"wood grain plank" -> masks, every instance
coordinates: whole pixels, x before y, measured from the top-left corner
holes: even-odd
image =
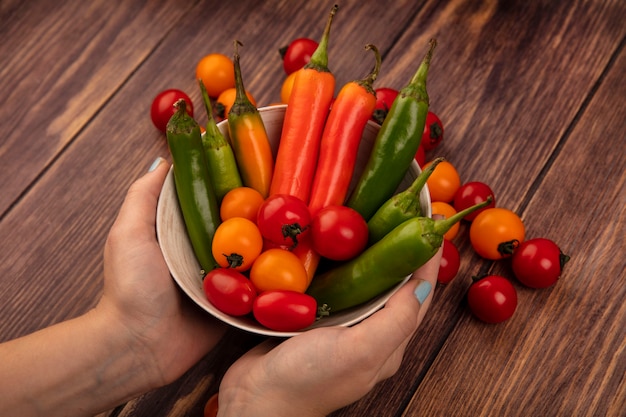
[[[485,2],[450,2],[444,5],[429,2],[418,18],[422,30],[405,34],[416,49],[435,33],[439,41],[429,78],[431,108],[442,116],[447,129],[444,143],[434,154],[444,156],[457,166],[463,181],[478,180],[486,182],[494,188],[499,205],[516,210],[523,205],[533,183],[552,156],[597,81],[624,37],[624,30],[616,17],[624,14],[623,5],[594,3],[540,4]],[[372,394],[356,404],[336,413],[337,416],[368,415],[377,410],[375,403],[384,397],[388,416],[402,413],[406,392],[416,388],[448,336],[468,321],[464,299],[470,276],[489,269],[490,265],[474,254],[466,239],[467,227],[463,225],[457,242],[462,254],[462,264],[458,279],[436,294],[436,302],[407,353],[404,366],[395,377],[381,384]],[[391,50],[388,57],[394,69],[405,66],[409,59],[402,51]],[[570,227],[569,218],[554,214],[552,218],[555,237]],[[429,380],[418,395],[430,396],[433,391],[444,387]],[[436,407],[433,402],[428,410],[435,415],[457,415],[454,408],[446,408],[447,414]],[[499,374],[499,367],[507,363],[494,355],[494,363],[484,371]],[[470,358],[479,347],[467,347],[456,354]],[[465,401],[481,401],[460,396],[467,389],[458,383],[457,396]],[[501,329],[496,333],[517,332],[518,327]],[[414,407],[408,415],[418,415],[424,410]],[[624,121],[614,117],[612,121],[623,129]],[[407,45],[404,37],[398,44]],[[551,189],[547,187],[546,195],[551,196]],[[443,378],[438,372],[432,378]]]
[[[25,334],[42,327],[79,314],[91,307],[99,297],[102,283],[101,253],[104,240],[130,182],[142,174],[157,155],[168,156],[164,137],[154,129],[147,116],[150,103],[155,93],[165,88],[175,87],[190,91],[196,103],[200,103],[193,74],[197,62],[205,53],[218,52],[230,54],[233,39],[240,38],[245,46],[241,49],[244,72],[248,68],[262,68],[251,77],[250,87],[259,92],[259,101],[267,103],[277,96],[283,77],[277,48],[297,35],[318,36],[328,13],[327,4],[308,2],[303,10],[296,10],[287,2],[254,7],[248,1],[216,6],[200,2],[145,61],[101,107],[94,118],[80,130],[17,204],[4,216],[0,224],[0,309],[4,318],[0,324],[0,337],[5,340]],[[170,395],[157,405],[162,415],[179,400],[178,394],[192,383],[188,378],[200,382],[204,374],[191,372],[187,379],[183,379],[173,388],[161,391]],[[74,100],[87,106],[92,95],[102,94],[108,84],[104,73],[94,78],[78,80],[89,92]],[[365,55],[361,48],[366,42],[359,40],[358,47],[348,49],[336,59],[346,66],[345,77],[352,80],[352,57]],[[353,24],[335,25],[333,32],[338,39],[351,39],[355,32]],[[348,17],[368,11],[359,9],[357,0],[345,4],[345,22],[353,22]],[[391,18],[410,2],[398,2],[394,8],[386,9],[384,16]],[[256,339],[239,334],[238,346],[251,346]],[[396,32],[381,32],[380,39],[391,45]],[[51,118],[69,119],[69,113],[48,110]],[[150,397],[142,404],[147,414],[156,407]],[[220,351],[209,362],[219,359],[222,363],[229,356]],[[110,56],[103,65],[108,66],[110,61],[119,58]],[[206,370],[206,364],[199,364],[198,370]],[[44,117],[39,108],[35,114]],[[46,139],[42,134],[38,140]]]
[[[623,137],[623,124],[626,114],[623,98],[626,93],[623,76],[626,70],[626,55],[622,50],[559,154],[524,213],[530,237],[546,236],[560,242],[564,251],[572,256],[560,281],[552,288],[540,291],[519,287],[519,307],[510,323],[496,326],[481,325],[467,316],[461,320],[420,387],[405,415],[415,414],[472,416],[487,415],[591,415],[622,416],[626,405],[625,387],[626,359],[624,340],[626,325],[626,290],[621,282],[626,270],[626,261],[616,253],[624,253],[626,230],[626,143],[622,140],[614,142],[612,150],[600,147],[588,138]],[[511,276],[507,264],[498,264],[493,271]]]
[[[4,133],[0,149],[0,217],[7,210],[71,142],[92,117],[103,107],[132,73],[147,57],[190,6],[192,0],[163,2],[81,1],[66,1],[62,2],[42,0],[37,2],[4,2],[0,10],[0,31],[3,41],[0,45],[0,93],[5,104],[0,107],[0,121]]]
[[[92,33],[90,42],[79,36],[54,19],[67,23],[71,14],[45,8],[41,16],[3,1],[0,17],[15,7],[16,22],[40,22],[42,32],[58,42],[55,54],[45,55],[59,81],[27,118],[18,120],[17,126],[29,126],[43,120],[54,135],[34,134],[28,137],[37,144],[23,154],[36,159],[28,170],[42,175],[34,181],[11,182],[14,192],[28,191],[0,220],[0,339],[5,340],[86,311],[97,300],[101,286],[101,253],[104,239],[130,181],[142,174],[157,155],[168,155],[164,140],[145,116],[154,93],[173,86],[190,92],[195,103],[201,103],[192,73],[198,59],[210,51],[231,54],[233,39],[242,40],[242,67],[247,85],[261,106],[276,101],[283,76],[276,48],[298,36],[318,37],[330,4],[321,1],[285,2],[199,2],[174,25],[170,25],[171,11],[181,18],[183,10],[146,2],[143,14],[122,2],[114,12],[98,2],[95,7],[107,22]],[[374,41],[386,57],[378,85],[401,87],[417,67],[430,36],[440,39],[429,81],[432,107],[445,118],[447,137],[439,152],[454,162],[466,180],[479,179],[493,184],[502,205],[523,209],[532,232],[562,234],[577,252],[601,253],[602,246],[590,246],[591,231],[570,226],[601,218],[605,225],[623,225],[623,215],[607,220],[590,195],[578,200],[577,188],[586,183],[572,174],[589,170],[573,144],[585,138],[591,154],[607,144],[623,144],[623,109],[619,79],[624,72],[623,57],[616,63],[572,134],[568,130],[606,69],[624,37],[624,5],[619,2],[468,2],[395,2],[383,5],[355,0],[343,2],[333,27],[330,59],[339,83],[362,76],[372,64],[360,46]],[[334,416],[400,415],[416,392],[407,414],[461,415],[494,407],[509,411],[503,400],[511,400],[517,405],[555,384],[566,397],[561,410],[592,409],[574,396],[592,397],[592,406],[615,412],[623,406],[625,386],[618,379],[622,355],[614,350],[624,310],[613,280],[594,284],[593,291],[617,292],[609,305],[601,306],[580,293],[579,286],[603,268],[618,274],[620,266],[603,253],[595,263],[585,264],[582,257],[569,266],[568,283],[544,292],[523,292],[524,306],[511,322],[499,327],[482,326],[469,317],[461,301],[468,282],[462,278],[436,294],[436,302],[411,345],[402,370],[363,399]],[[230,363],[260,339],[233,330],[218,348],[176,382],[106,414],[110,415],[157,416],[198,415]],[[579,370],[570,364],[564,377],[555,377],[550,368],[562,365],[569,347],[558,344],[558,339],[583,341],[572,357],[589,361]],[[523,361],[510,363],[511,353],[523,350],[511,341],[518,341],[526,352],[540,352],[528,340],[536,341],[560,360],[555,364],[525,355]],[[126,28],[124,56],[112,53],[100,59],[95,52],[121,28]],[[475,257],[464,243],[463,276],[491,266]],[[550,215],[542,207],[577,203],[576,215]],[[607,196],[623,197],[623,177],[603,185]],[[547,383],[529,390],[524,365],[532,366],[534,376],[547,378]],[[11,74],[34,73],[23,56],[10,64]],[[76,56],[88,69],[54,67],[55,57],[72,66],[66,54]],[[467,397],[468,392],[484,395],[487,388],[465,384],[483,382],[497,393],[486,399]],[[537,310],[552,333],[526,323]],[[542,397],[523,410],[538,410],[551,398]],[[24,29],[0,24],[12,39]],[[586,316],[567,303],[574,301],[591,310]],[[0,144],[0,163],[8,159],[8,145]],[[479,356],[480,379],[466,373],[477,368],[474,357]],[[152,16],[163,26],[136,23]],[[33,152],[48,140],[46,157]],[[608,371],[607,379],[588,379],[585,370],[594,376]],[[617,318],[604,328],[599,325],[613,313]],[[53,106],[58,98],[68,103],[61,111]],[[584,127],[603,135],[588,139]],[[0,92],[6,91],[4,73],[0,72]],[[573,339],[572,332],[579,331],[591,338]],[[0,46],[2,63],[11,50]],[[596,242],[611,243],[609,231]],[[590,360],[603,353],[608,357],[592,364]],[[583,381],[581,385],[566,385],[570,379]],[[453,389],[441,384],[451,378]],[[73,125],[74,111],[82,120]],[[573,326],[589,316],[580,329]],[[598,106],[606,100],[608,113]],[[512,377],[505,384],[501,375]]]

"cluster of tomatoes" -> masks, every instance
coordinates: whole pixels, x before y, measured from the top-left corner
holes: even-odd
[[[283,194],[276,194],[264,199],[258,191],[248,187],[238,187],[228,192],[224,197],[220,206],[220,216],[222,220],[215,233],[212,246],[213,255],[220,266],[207,274],[204,279],[203,286],[207,299],[220,311],[233,316],[242,316],[251,313],[259,323],[271,329],[281,331],[294,331],[308,326],[314,322],[317,312],[316,300],[305,293],[311,278],[297,253],[300,246],[312,245],[316,253],[332,260],[347,260],[357,255],[365,248],[368,238],[367,224],[357,212],[345,206],[329,206],[312,216],[306,204],[297,197]]]
[[[545,238],[537,238],[525,240],[525,227],[521,218],[514,212],[505,208],[497,207],[494,192],[485,182],[475,181],[463,183],[457,170],[450,161],[442,161],[435,168],[427,183],[430,192],[433,214],[449,217],[466,208],[486,200],[490,195],[492,199],[491,204],[466,216],[463,220],[469,223],[469,237],[473,250],[484,259],[496,261],[509,257],[513,274],[520,283],[531,288],[545,288],[554,285],[561,275],[564,263],[569,259],[552,240]],[[467,295],[468,305],[473,314],[481,320],[490,323],[498,323],[509,319],[514,313],[517,306],[517,292],[511,281],[502,276],[493,274],[474,278]],[[444,235],[443,251],[437,283],[444,285],[452,281],[456,276],[460,268],[460,253],[454,242],[461,226],[457,224]],[[420,148],[414,157],[423,168],[432,162],[424,162],[426,153],[436,148],[443,139],[444,127],[438,116],[430,111]]]

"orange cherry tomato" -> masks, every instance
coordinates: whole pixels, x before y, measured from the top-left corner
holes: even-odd
[[[223,120],[227,118],[231,108],[236,98],[236,88],[232,87],[225,90],[219,95],[216,101],[215,107],[216,117],[219,121]],[[246,95],[251,102],[256,108],[256,101],[250,92],[246,90]]]
[[[293,87],[294,81],[297,71],[293,71],[295,72],[290,73],[285,79],[282,85],[280,93],[281,101],[284,104],[288,104],[289,99]]]
[[[447,203],[439,201],[434,201],[431,203],[432,207],[432,215],[438,214],[442,215],[446,218],[450,218],[452,216],[457,213],[453,206]],[[457,235],[461,225],[457,222],[444,234],[444,239],[448,240],[452,240]]]
[[[271,290],[287,290],[304,293],[308,285],[308,278],[307,273],[303,265],[297,256],[289,250],[275,248],[266,250],[259,255],[252,266],[250,273],[250,279],[253,284],[259,293]]]
[[[517,214],[508,209],[495,207],[487,209],[483,211],[475,218],[471,224],[469,233],[472,246],[478,255],[484,258],[492,260],[496,260],[510,256],[515,246],[524,241],[525,235],[525,228],[522,220]]]
[[[235,87],[234,66],[233,61],[228,56],[217,53],[213,53],[205,56],[199,61],[196,67],[196,79],[202,79],[203,82],[210,97],[216,98],[226,89]]]
[[[203,417],[217,417],[218,411],[218,393],[214,393],[209,399],[205,405],[203,415]]]
[[[262,251],[263,243],[263,239],[259,230],[255,223],[247,219],[239,217],[233,217],[221,223],[216,230],[213,238],[212,247],[212,253],[217,263],[222,267],[227,267],[232,268],[238,271],[246,271],[250,269],[253,263]]]
[[[455,167],[449,161],[441,161],[436,167],[430,176],[427,181],[428,189],[429,189],[432,201],[440,201],[448,203],[453,201],[455,195],[461,184],[460,177]],[[432,162],[432,161],[424,165],[423,169],[427,168]]]
[[[234,217],[242,217],[256,223],[257,215],[259,208],[264,200],[263,196],[256,190],[250,187],[238,187],[231,190],[224,195],[220,207],[220,216],[222,221],[224,221]]]

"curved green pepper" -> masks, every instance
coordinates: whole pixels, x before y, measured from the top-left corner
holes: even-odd
[[[322,315],[331,314],[355,306],[368,301],[397,284],[423,265],[435,255],[443,242],[443,235],[456,223],[466,215],[491,203],[490,199],[461,211],[447,219],[436,220],[426,217],[414,217],[402,223],[357,257],[315,278],[307,289],[307,293],[316,299]]]
[[[364,170],[346,204],[360,213],[367,221],[384,202],[392,196],[405,175],[418,149],[423,133],[429,106],[429,99],[426,88],[426,80],[432,55],[436,44],[436,40],[431,40],[429,50],[408,85],[402,88],[392,105],[378,133],[372,150]]]
[[[209,170],[209,177],[213,186],[218,202],[220,202],[228,191],[243,186],[242,181],[235,158],[233,150],[230,143],[218,128],[213,115],[210,99],[202,79],[198,80],[208,118],[206,126],[206,132],[202,136],[202,140]]]
[[[367,223],[369,234],[369,245],[372,245],[381,239],[394,228],[403,222],[411,218],[423,215],[420,202],[420,193],[435,168],[445,158],[437,158],[430,163],[428,167],[421,172],[410,186],[405,190],[393,196],[382,205],[374,214]]]
[[[208,272],[218,266],[211,252],[212,240],[216,229],[220,222],[219,209],[216,196],[209,178],[209,173],[198,123],[187,113],[185,101],[180,100],[175,103],[176,111],[167,124],[166,136],[173,161],[173,172],[177,196],[189,237],[195,254],[204,272]]]

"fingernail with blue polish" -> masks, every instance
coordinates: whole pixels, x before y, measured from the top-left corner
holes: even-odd
[[[417,286],[414,292],[414,293],[420,304],[423,304],[426,299],[430,293],[432,289],[432,286],[430,282],[423,280],[421,280],[419,284]]]
[[[151,164],[151,165],[148,171],[149,172],[151,172],[155,170],[160,164],[163,160],[163,158],[159,157]]]

